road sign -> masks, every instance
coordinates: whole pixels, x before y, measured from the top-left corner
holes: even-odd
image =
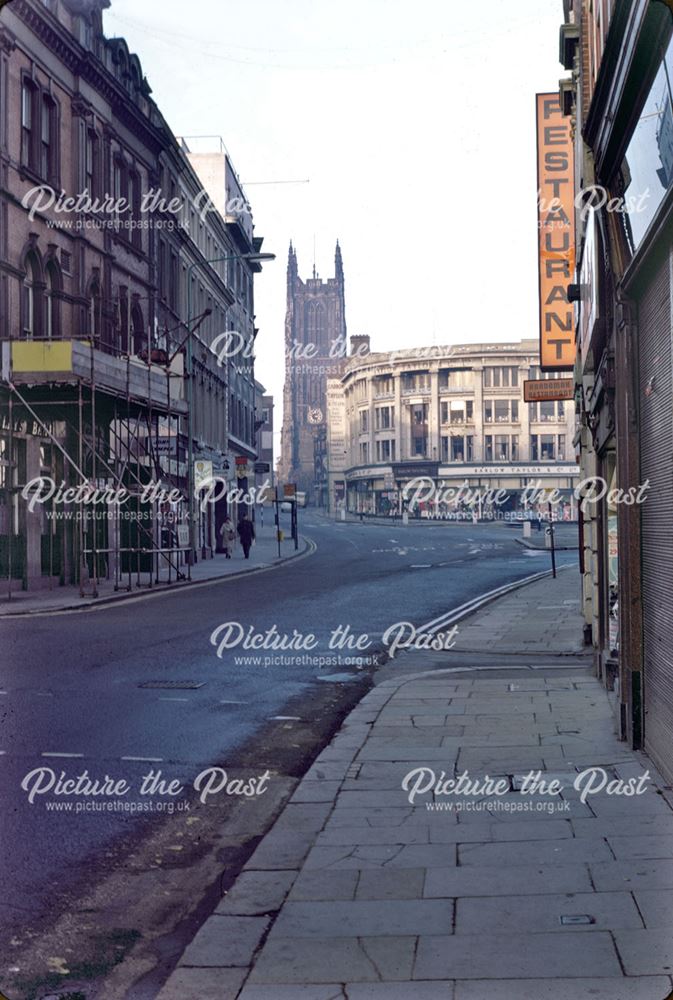
[[[295,498],[296,494],[296,484],[284,484],[283,488],[283,492],[284,498],[289,499]]]
[[[270,472],[270,463],[262,462],[256,462],[254,467],[257,474],[265,474]]]
[[[574,396],[574,381],[571,377],[567,379],[554,379],[524,380],[524,402],[573,400]]]

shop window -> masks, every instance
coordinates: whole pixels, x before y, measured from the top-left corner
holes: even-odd
[[[493,435],[486,435],[484,439],[484,456],[486,462],[493,462]]]

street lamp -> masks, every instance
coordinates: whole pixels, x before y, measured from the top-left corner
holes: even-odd
[[[189,500],[188,504],[189,518],[190,564],[194,562],[194,554],[196,550],[194,535],[195,516],[194,501],[193,434],[193,394],[192,390],[193,374],[192,335],[194,331],[189,328],[186,340],[186,367],[188,395],[188,480]],[[260,252],[228,255],[201,261],[192,262],[187,269],[187,324],[189,324],[192,311],[191,276],[193,270],[206,264],[220,263],[232,260],[242,260],[251,263],[259,263],[275,260],[275,254]]]

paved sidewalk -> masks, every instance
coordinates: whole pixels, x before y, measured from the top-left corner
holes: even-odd
[[[313,765],[231,889],[185,951],[158,1000],[522,1000],[665,1000],[673,988],[673,797],[647,758],[616,740],[608,697],[587,668],[558,660],[560,666],[463,672],[435,671],[385,679],[366,696]],[[464,644],[489,644],[495,654],[504,638],[517,645],[521,634],[533,635],[550,624],[539,617],[550,597],[577,582],[574,572],[569,582],[542,580],[473,615]],[[643,794],[592,794],[582,803],[578,774],[595,767],[594,780],[629,781]],[[465,772],[472,781],[503,780],[499,795],[480,787],[475,795],[439,794],[436,783]],[[561,786],[560,795],[522,792],[523,776],[538,771]],[[556,616],[579,625],[577,608],[562,602]],[[556,652],[567,652],[565,634],[556,637]],[[514,609],[518,620],[506,625]],[[489,633],[479,638],[481,622]]]
[[[239,542],[231,559],[227,560],[224,554],[215,554],[212,558],[200,559],[191,569],[191,581],[175,581],[175,570],[171,570],[172,582],[167,583],[167,571],[163,570],[163,579],[149,587],[149,573],[141,572],[138,586],[136,573],[132,574],[132,591],[128,590],[128,574],[122,577],[119,584],[119,589],[115,592],[113,580],[101,580],[98,586],[98,597],[93,597],[91,581],[86,585],[84,598],[80,596],[79,586],[66,586],[36,591],[21,591],[19,581],[13,581],[11,601],[7,595],[7,580],[0,581],[0,617],[19,614],[31,614],[84,608],[159,592],[169,592],[195,584],[270,568],[302,555],[311,549],[311,543],[300,537],[298,551],[294,547],[294,543],[290,538],[281,542],[281,557],[278,559],[278,547],[275,535],[275,525],[267,525],[262,528],[257,527],[256,544],[252,547],[249,560],[245,560]],[[187,575],[187,567],[183,566],[180,571]]]

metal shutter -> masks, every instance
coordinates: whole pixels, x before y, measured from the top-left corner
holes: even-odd
[[[642,522],[642,565],[644,664],[645,748],[659,767],[669,778],[673,777],[673,402],[670,259],[668,253],[662,263],[653,271],[652,280],[639,302],[641,484],[649,479],[650,487],[641,509]]]

